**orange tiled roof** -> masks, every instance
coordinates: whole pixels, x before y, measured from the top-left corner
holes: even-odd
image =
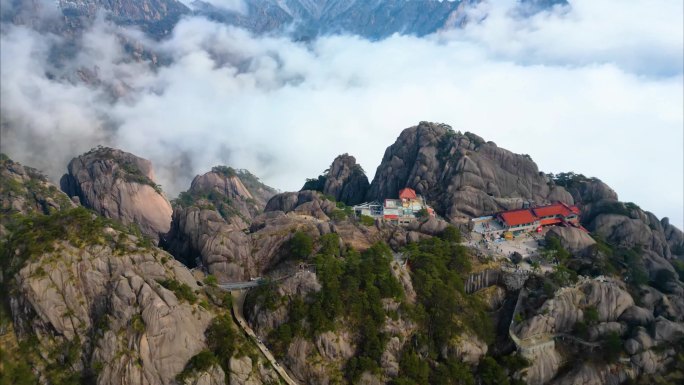
[[[533,209],[534,214],[538,217],[553,216],[559,215],[563,217],[566,217],[572,214],[576,214],[579,215],[580,211],[576,206],[569,206],[560,202],[555,204],[538,207]]]
[[[509,226],[512,226],[524,224],[530,224],[534,222],[536,218],[529,209],[524,209],[520,210],[516,210],[504,212],[500,214],[505,223]]]
[[[415,190],[414,190],[410,188],[405,188],[399,191],[399,198],[402,199],[415,199],[417,196]]]
[[[570,215],[571,211],[566,207],[560,203],[556,203],[551,205],[538,207],[533,209],[534,212],[537,217],[541,217],[552,216],[560,215],[564,217]]]

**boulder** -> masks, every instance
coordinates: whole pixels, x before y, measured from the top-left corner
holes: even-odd
[[[160,235],[168,233],[171,223],[172,209],[169,202],[156,183],[151,162],[147,160],[117,149],[99,147],[72,160],[68,166],[68,173],[61,178],[60,183],[62,190],[71,197],[77,196],[82,204],[106,217],[118,220],[125,225],[136,224],[144,234],[158,241]]]
[[[630,325],[646,326],[650,324],[654,319],[653,313],[647,309],[640,307],[636,306],[632,306],[624,311],[620,317],[619,316],[619,321],[625,322]]]
[[[638,327],[634,333],[633,337],[625,341],[624,346],[625,350],[628,354],[633,355],[641,351],[650,349],[654,344],[653,340],[646,330],[646,329],[642,327]]]
[[[628,292],[619,287],[616,283],[590,280],[573,287],[560,289],[553,298],[546,301],[541,307],[536,315],[516,325],[516,332],[520,338],[525,338],[542,333],[570,333],[574,328],[576,323],[584,319],[583,308],[592,307],[597,309],[599,322],[612,322],[618,320],[625,310],[633,306],[634,301]]]
[[[335,203],[326,199],[319,192],[308,190],[305,191],[281,193],[276,195],[269,200],[265,208],[265,212],[281,211],[287,213],[294,211],[301,215],[305,215],[324,220],[328,220],[327,214],[330,214],[336,207]]]
[[[591,341],[596,341],[605,336],[611,333],[616,333],[621,336],[627,331],[627,326],[619,322],[604,322],[596,325],[590,326],[588,329],[588,339]]]
[[[595,245],[596,243],[592,237],[586,232],[580,229],[572,227],[563,227],[555,226],[550,228],[546,234],[546,238],[557,238],[565,249],[574,255],[579,256],[586,255],[589,251],[591,246]]]
[[[339,202],[343,202],[350,206],[358,204],[364,201],[369,185],[368,179],[360,165],[356,163],[356,158],[347,154],[343,154],[335,158],[327,173],[323,193],[334,197]]]
[[[684,336],[684,324],[671,321],[661,316],[659,316],[654,323],[654,339],[656,344],[663,343],[670,343],[678,340]]]

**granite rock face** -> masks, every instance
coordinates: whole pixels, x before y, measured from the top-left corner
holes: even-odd
[[[192,266],[198,263],[222,281],[237,281],[249,279],[258,273],[258,260],[252,258],[253,245],[247,232],[255,217],[261,214],[267,201],[275,194],[275,190],[265,185],[246,170],[236,170],[223,166],[217,166],[207,173],[195,177],[189,190],[181,194],[175,203],[171,228],[165,239],[165,248],[187,265]]]
[[[596,241],[586,232],[574,227],[560,227],[556,226],[549,229],[546,235],[547,240],[552,237],[560,239],[561,246],[570,252],[574,255],[583,255],[588,253],[592,245],[596,245]]]
[[[584,320],[584,310],[590,307],[595,308],[598,314],[598,322],[612,322],[617,320],[626,310],[634,305],[634,301],[630,294],[614,283],[590,280],[576,286],[564,288],[557,292],[555,297],[545,302],[535,316],[516,326],[516,333],[521,338],[525,338],[539,334],[571,333],[577,322]]]
[[[521,208],[525,202],[539,204],[555,201],[574,204],[572,196],[562,187],[551,184],[547,176],[541,173],[529,156],[519,155],[498,147],[492,142],[486,142],[475,134],[454,132],[448,125],[422,122],[417,126],[405,129],[394,144],[387,148],[367,195],[367,200],[381,200],[387,198],[396,198],[400,189],[408,186],[423,195],[438,212],[453,222],[467,222],[470,218],[508,209]]]
[[[660,220],[652,213],[644,210],[632,203],[619,202],[617,195],[612,189],[596,178],[587,178],[577,174],[570,181],[564,181],[563,185],[572,195],[576,203],[582,210],[581,222],[587,229],[601,237],[606,241],[620,247],[626,248],[641,247],[663,259],[672,259],[684,253],[684,234],[681,230],[670,224],[667,218]],[[655,274],[655,268],[663,268],[655,265],[653,269],[649,269],[649,273]]]
[[[158,241],[160,235],[168,232],[171,222],[172,209],[168,200],[156,184],[151,162],[121,150],[99,147],[72,160],[68,166],[68,173],[61,178],[60,183],[62,190],[71,197],[77,197],[84,206],[92,209],[105,217],[115,219],[126,225],[136,224],[145,235]]]
[[[46,214],[77,206],[59,188],[48,181],[47,177],[37,170],[13,161],[3,155],[0,155],[0,214],[4,215],[19,214],[24,215],[40,213]]]
[[[21,338],[32,336],[37,340],[35,347],[47,357],[36,368],[40,373],[59,362],[69,362],[64,371],[85,372],[97,368],[97,384],[171,384],[190,358],[206,346],[204,331],[213,317],[210,312],[177,296],[175,292],[165,288],[158,282],[168,280],[187,285],[191,291],[198,288],[189,271],[169,255],[154,247],[142,246],[139,239],[110,228],[103,228],[103,244],[87,242],[76,247],[69,241],[56,241],[51,248],[37,254],[25,255],[30,250],[18,245],[16,256],[28,259],[13,278],[14,295],[11,302],[15,329]]]
[[[333,162],[328,172],[323,191],[324,194],[332,196],[339,202],[343,202],[350,206],[358,204],[364,201],[369,185],[368,179],[360,165],[356,163],[356,159],[348,154],[344,154],[337,157]]]

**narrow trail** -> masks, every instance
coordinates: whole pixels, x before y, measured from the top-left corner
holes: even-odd
[[[243,307],[247,291],[235,290],[230,292],[233,298],[232,305],[232,313],[237,323],[243,330],[254,342],[258,347],[262,353],[271,364],[274,369],[279,374],[283,381],[289,385],[299,385],[296,381],[292,379],[285,369],[279,365],[273,354],[268,349],[260,340],[246,321],[243,314]]]

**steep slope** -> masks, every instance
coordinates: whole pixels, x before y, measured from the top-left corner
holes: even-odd
[[[85,207],[91,208],[105,217],[115,219],[126,225],[136,224],[145,235],[157,240],[160,234],[166,234],[170,227],[172,210],[171,206],[159,187],[155,182],[151,162],[120,150],[103,147],[99,147],[72,160],[68,166],[68,173],[61,178],[60,183],[62,190],[72,197],[78,197]]]
[[[0,170],[4,182],[12,182],[12,189],[0,188],[0,201],[14,203],[4,208],[2,219],[6,229],[0,236],[0,289],[3,293],[0,315],[0,383],[31,383],[164,384],[183,383],[238,384],[261,384],[276,380],[276,375],[255,352],[255,348],[237,334],[229,316],[230,297],[219,289],[209,286],[200,287],[190,271],[164,251],[153,246],[147,238],[137,236],[117,222],[101,217],[82,207],[74,208],[67,196],[49,185],[39,173],[3,157]],[[62,202],[64,206],[49,205],[43,210],[43,202]]]
[[[333,162],[327,174],[326,182],[323,191],[324,194],[332,196],[338,201],[351,206],[357,204],[362,203],[365,198],[369,184],[368,180],[363,170],[354,157],[347,154],[344,154],[337,157]]]
[[[35,213],[49,214],[49,213],[77,206],[54,185],[48,181],[47,177],[35,169],[25,166],[13,161],[4,154],[0,154],[0,211],[3,223],[11,214],[20,214],[25,215]]]
[[[260,182],[256,177],[244,170],[237,171],[225,166],[217,166],[207,173],[195,177],[189,190],[180,194],[179,198],[174,201],[173,223],[169,232],[164,238],[164,245],[170,252],[189,266],[194,266],[196,257],[202,266],[222,281],[241,281],[257,275],[260,262],[252,258],[253,244],[246,233],[255,217],[263,211],[267,200],[273,196],[276,191]]]
[[[405,129],[394,144],[387,148],[367,195],[367,200],[381,200],[385,198],[396,198],[399,190],[409,186],[426,197],[429,203],[442,215],[455,222],[464,223],[470,218],[508,209],[520,208],[525,203],[541,204],[552,201],[560,201],[570,204],[574,203],[572,196],[563,188],[549,183],[549,178],[539,171],[536,164],[527,156],[519,155],[498,147],[492,142],[486,142],[475,134],[455,132],[448,125],[422,122],[417,126]]]
[[[553,184],[567,188],[582,211],[581,221],[586,228],[606,242],[617,247],[630,249],[635,248],[642,250],[645,267],[651,279],[655,278],[658,271],[665,269],[674,272],[673,266],[665,260],[684,258],[684,234],[681,230],[670,224],[667,218],[660,220],[653,214],[642,209],[633,203],[627,202],[620,202],[616,193],[601,181],[595,178],[588,178],[581,174],[569,173],[562,173],[557,175],[551,175]]]

